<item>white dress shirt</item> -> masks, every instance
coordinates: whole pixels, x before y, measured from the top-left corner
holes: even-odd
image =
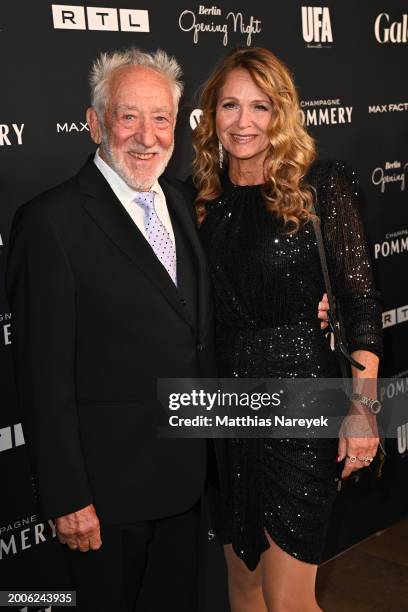
[[[94,163],[107,181],[113,191],[131,218],[145,238],[147,239],[144,220],[145,216],[144,208],[133,200],[138,192],[134,190],[99,156],[99,148],[94,155]],[[155,192],[154,202],[155,208],[158,216],[168,233],[174,245],[175,239],[170,217],[168,210],[164,193],[157,179],[149,191]]]

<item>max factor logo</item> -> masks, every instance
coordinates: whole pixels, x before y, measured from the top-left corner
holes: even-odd
[[[369,114],[385,113],[392,112],[402,112],[408,110],[408,102],[401,102],[399,103],[395,103],[376,105],[369,105],[368,110]]]
[[[302,28],[303,38],[308,47],[323,47],[322,43],[333,43],[333,38],[329,8],[327,7],[301,6]]]
[[[57,123],[57,133],[67,133],[76,132],[74,133],[85,132],[83,131],[89,132],[89,128],[87,123],[81,122],[77,123],[73,122],[69,123],[70,122],[67,122],[63,123]]]
[[[390,23],[390,16],[386,13],[380,13],[375,20],[374,30],[376,39],[380,44],[391,43],[408,43],[408,14],[403,14],[401,20]]]
[[[10,146],[14,144],[22,145],[22,133],[24,128],[24,124],[18,124],[14,123],[10,125],[4,124],[0,124],[0,147],[5,145]]]
[[[0,429],[0,452],[10,450],[13,448],[21,446],[25,444],[25,441],[21,423]]]
[[[52,11],[54,29],[68,29],[114,31],[136,32],[149,32],[149,14],[147,10],[143,10],[91,7],[86,7],[75,5],[64,5],[52,4]]]

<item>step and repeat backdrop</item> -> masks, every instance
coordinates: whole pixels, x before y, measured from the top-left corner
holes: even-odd
[[[31,197],[76,173],[93,149],[84,115],[88,104],[88,72],[93,59],[102,51],[134,45],[149,50],[160,47],[175,55],[183,67],[186,86],[176,130],[176,149],[169,171],[182,179],[189,175],[192,155],[191,135],[201,117],[196,92],[219,58],[235,46],[264,46],[275,52],[292,69],[299,90],[303,119],[317,142],[321,156],[344,159],[357,169],[363,194],[362,207],[378,286],[382,293],[385,351],[381,375],[392,379],[379,391],[389,410],[394,399],[408,388],[408,198],[408,89],[406,76],[408,55],[408,6],[404,0],[351,0],[316,2],[241,0],[200,3],[189,0],[98,0],[97,7],[83,1],[66,4],[22,0],[2,3],[0,22],[0,43],[2,70],[2,94],[0,100],[0,373],[0,587],[31,588],[62,587],[66,580],[52,521],[43,521],[38,511],[16,401],[11,356],[13,320],[4,291],[4,274],[9,230],[15,210]],[[394,438],[387,441],[388,455],[383,478],[375,482],[348,484],[338,496],[326,550],[327,558],[407,514],[408,438],[408,409],[406,423],[399,426]],[[226,611],[223,562],[211,528],[208,535],[209,547],[208,609]],[[36,325],[43,325],[40,314]]]

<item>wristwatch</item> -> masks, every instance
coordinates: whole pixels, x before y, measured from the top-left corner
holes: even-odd
[[[367,396],[357,393],[353,393],[350,399],[358,401],[363,405],[369,408],[372,414],[377,415],[381,411],[382,407],[382,403],[377,399],[373,399]]]

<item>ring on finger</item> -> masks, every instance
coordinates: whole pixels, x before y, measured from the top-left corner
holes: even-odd
[[[351,456],[347,455],[347,459],[348,458],[350,462],[354,463],[357,459],[357,457],[353,455],[354,456]]]
[[[368,456],[366,457],[365,457],[364,461],[369,464],[373,461],[373,457]]]

